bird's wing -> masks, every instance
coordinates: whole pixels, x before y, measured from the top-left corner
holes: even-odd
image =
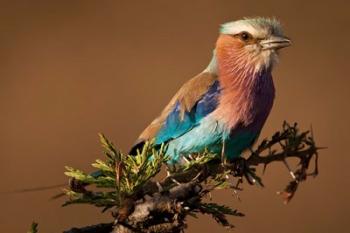
[[[154,120],[141,134],[139,138],[130,153],[135,154],[137,149],[141,148],[144,142],[155,138],[157,145],[178,137],[190,130],[197,125],[200,120],[215,109],[217,105],[220,89],[218,80],[216,75],[208,72],[203,72],[190,80],[184,84],[171,100],[162,112],[159,117]]]

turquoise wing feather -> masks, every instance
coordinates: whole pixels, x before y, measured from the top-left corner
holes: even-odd
[[[165,123],[156,136],[156,144],[166,143],[170,140],[177,138],[181,136],[192,129],[197,126],[202,119],[210,113],[215,110],[218,104],[218,98],[220,94],[220,89],[219,82],[216,80],[209,88],[207,92],[196,101],[196,103],[190,111],[185,111],[181,117],[182,108],[179,102],[177,102],[173,110],[171,111],[166,119]]]
[[[179,90],[162,112],[141,134],[129,153],[132,154],[136,154],[137,150],[142,148],[145,141],[155,139],[157,144],[163,143],[178,137],[187,132],[197,125],[201,118],[210,112],[215,108],[216,103],[220,89],[216,75],[209,72],[203,72],[186,82]]]

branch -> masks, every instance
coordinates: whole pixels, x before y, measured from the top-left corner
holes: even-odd
[[[285,122],[283,123],[283,131],[275,133],[270,141],[265,140],[258,146],[257,150],[252,152],[250,156],[247,160],[248,166],[253,166],[264,165],[264,170],[269,163],[277,161],[282,161],[288,170],[293,179],[287,186],[283,192],[278,192],[283,196],[285,203],[288,203],[294,195],[300,183],[306,180],[309,175],[314,177],[318,175],[318,150],[325,148],[316,147],[312,132],[308,131],[300,133],[296,123],[292,126]],[[287,158],[295,158],[299,159],[298,168],[293,172],[287,162]],[[308,171],[310,163],[314,157],[314,169],[310,174]],[[279,152],[277,149],[273,149],[275,145],[279,145]],[[267,155],[261,155],[267,150]]]
[[[164,179],[158,180],[154,178],[168,158],[163,154],[167,147],[163,145],[160,149],[155,150],[152,142],[146,143],[142,151],[135,156],[123,155],[101,134],[101,139],[107,159],[106,161],[97,160],[93,165],[99,170],[101,176],[95,177],[75,169],[67,167],[66,175],[71,176],[70,188],[65,191],[70,198],[64,205],[82,203],[91,204],[103,208],[103,212],[111,208],[114,221],[111,232],[110,225],[106,225],[106,232],[131,233],[137,232],[146,233],[172,233],[183,232],[186,227],[186,217],[201,214],[208,214],[221,225],[230,228],[234,226],[227,221],[227,215],[242,217],[241,213],[228,207],[214,203],[206,203],[204,198],[216,189],[230,189],[237,194],[242,190],[240,186],[245,180],[249,183],[263,186],[261,178],[256,174],[256,166],[263,165],[265,169],[270,163],[277,161],[283,162],[291,175],[292,179],[283,192],[280,192],[286,204],[292,199],[300,183],[306,180],[307,176],[316,176],[318,172],[317,162],[319,148],[315,144],[312,134],[308,131],[300,133],[296,124],[292,125],[284,123],[281,131],[274,134],[271,139],[263,141],[246,159],[238,158],[232,161],[222,161],[220,156],[208,152],[190,155],[184,159],[185,163],[174,167],[166,166],[168,174]],[[70,233],[91,232],[105,232],[97,229],[100,225],[89,227],[89,231],[84,228],[71,230]],[[287,162],[289,158],[299,158],[299,164],[293,171]],[[110,191],[89,191],[86,186],[92,184]],[[315,165],[313,172],[308,172],[310,163],[314,157]]]

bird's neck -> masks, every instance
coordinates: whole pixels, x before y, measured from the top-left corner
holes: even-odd
[[[249,67],[249,65],[245,66],[235,69],[234,67],[235,65],[225,61],[221,62],[219,60],[218,65],[218,75],[219,79],[222,89],[229,93],[232,93],[232,91],[239,92],[242,94],[248,95],[253,94],[257,91],[261,91],[270,86],[272,83],[271,71],[263,69],[256,71],[254,67]]]
[[[238,122],[242,122],[247,125],[251,123],[261,116],[266,117],[271,109],[274,96],[274,87],[270,69],[256,70],[253,65],[246,64],[242,65],[231,59],[221,58],[216,56],[215,60],[216,62],[216,69],[221,89],[220,102],[217,116],[222,118],[222,120],[226,122],[228,127],[231,128]]]
[[[257,89],[263,89],[272,85],[271,69],[261,66],[261,69],[257,69],[256,64],[243,63],[235,61],[238,59],[223,57],[218,57],[214,49],[212,58],[209,64],[203,72],[208,72],[218,76],[222,90],[227,90],[227,92],[231,92],[232,90],[245,92],[247,94],[252,91],[257,91]]]

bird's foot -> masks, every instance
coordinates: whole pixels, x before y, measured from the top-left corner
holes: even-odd
[[[249,168],[247,164],[247,162],[245,158],[240,157],[235,159],[231,162],[232,175],[236,177],[241,177],[246,173]]]
[[[239,178],[245,177],[249,184],[254,184],[258,185],[262,187],[264,186],[261,180],[255,173],[255,168],[249,166],[247,160],[244,158],[240,157],[235,159],[230,163],[229,168],[231,170],[231,174],[235,177],[241,177]]]

